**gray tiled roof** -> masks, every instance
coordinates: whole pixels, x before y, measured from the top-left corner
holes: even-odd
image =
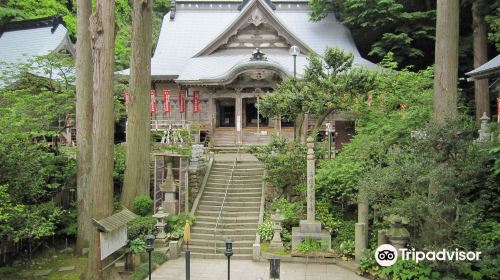
[[[151,72],[153,79],[166,79],[189,80],[199,78],[220,76],[221,72],[235,66],[238,61],[246,60],[250,57],[252,50],[247,49],[248,52],[233,53],[233,57],[229,56],[230,52],[217,52],[205,57],[193,57],[227,29],[239,15],[241,11],[233,10],[210,10],[178,9],[174,20],[170,20],[170,13],[165,15],[155,53],[152,59],[152,68]],[[344,26],[331,14],[320,22],[311,22],[307,10],[278,10],[271,11],[283,25],[295,36],[303,42],[311,49],[318,54],[322,54],[327,47],[338,47],[355,55],[355,64],[366,67],[375,68],[374,64],[361,57],[355,45],[349,30]],[[281,64],[289,74],[293,71],[293,60],[288,54],[276,55],[268,54],[269,60]],[[306,63],[306,57],[298,57],[297,72],[301,74]],[[118,73],[128,75],[129,71],[125,70]],[[262,49],[266,54],[271,50]]]
[[[65,43],[68,35],[67,29],[62,25],[58,25],[54,32],[52,32],[52,27],[45,27],[8,31],[3,33],[0,38],[0,61],[14,63],[23,63],[36,56],[45,55],[58,50],[61,45]]]
[[[105,218],[98,221],[94,219],[92,219],[93,224],[101,231],[104,232],[110,232],[115,230],[123,226],[127,225],[127,223],[137,218],[139,216],[127,209],[124,209],[124,210]]]
[[[465,74],[473,77],[486,76],[495,72],[500,72],[500,54],[494,58],[470,72],[469,72]]]
[[[20,64],[28,62],[35,57],[45,55],[65,49],[73,53],[74,49],[68,35],[68,31],[62,24],[58,24],[55,29],[51,26],[37,27],[14,30],[8,30],[2,33],[0,37],[0,72],[6,70],[10,71],[13,67],[8,67],[7,64]],[[41,70],[34,70],[34,74],[39,76],[48,77],[48,75]],[[54,71],[51,75],[55,78],[59,77],[59,71]],[[0,87],[4,84],[0,79]]]

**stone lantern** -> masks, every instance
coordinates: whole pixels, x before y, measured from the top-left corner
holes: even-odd
[[[163,208],[164,207],[159,207],[158,210],[159,211],[155,214],[151,216],[156,219],[157,219],[157,224],[156,222],[155,226],[158,230],[158,234],[156,236],[156,240],[159,242],[165,242],[167,238],[167,236],[165,232],[165,225],[166,227],[165,219],[168,215],[168,213],[164,213]]]
[[[407,243],[409,242],[410,234],[404,226],[408,224],[408,220],[405,218],[398,215],[390,215],[387,219],[391,224],[390,229],[386,231],[386,235],[389,241],[398,251],[406,246]]]
[[[284,249],[280,234],[282,228],[281,223],[284,219],[282,215],[280,214],[280,210],[278,209],[275,214],[271,216],[271,220],[273,221],[273,225],[274,235],[269,248],[273,251],[283,251]]]

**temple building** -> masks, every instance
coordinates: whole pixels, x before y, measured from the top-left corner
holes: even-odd
[[[153,88],[151,92],[152,130],[161,130],[197,123],[201,126],[203,134],[218,146],[244,144],[266,143],[269,139],[271,134],[277,132],[289,137],[293,137],[293,124],[282,120],[267,119],[260,114],[258,107],[260,97],[276,89],[280,82],[289,76],[302,76],[307,63],[307,55],[311,52],[322,55],[327,47],[337,47],[355,55],[354,64],[361,67],[374,68],[374,64],[362,58],[348,29],[339,22],[333,13],[321,21],[312,23],[309,19],[310,8],[307,1],[299,0],[283,0],[279,1],[259,0],[178,0],[173,3],[171,11],[164,18],[158,42],[152,60],[152,78]],[[120,73],[127,75],[128,69]]]

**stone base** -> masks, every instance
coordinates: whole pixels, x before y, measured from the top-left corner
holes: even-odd
[[[331,249],[331,237],[329,232],[325,230],[317,232],[303,232],[300,227],[295,227],[293,228],[292,229],[292,251],[295,251],[298,245],[304,241],[306,237],[309,237],[320,241],[322,245],[326,244],[327,248],[323,248],[329,250]],[[321,225],[319,222],[320,227],[321,229]],[[301,222],[301,227],[302,225],[302,220]]]
[[[274,242],[272,240],[269,246],[269,250],[270,252],[277,251],[284,251],[284,247],[282,243],[283,242]]]
[[[156,238],[154,241],[154,248],[159,248],[166,247],[168,244],[168,240],[165,235],[165,238]]]
[[[300,223],[300,232],[303,233],[321,233],[321,223],[318,221],[313,221],[301,220]]]

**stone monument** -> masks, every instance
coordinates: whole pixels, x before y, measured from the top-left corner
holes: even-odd
[[[168,214],[163,211],[163,207],[159,207],[157,213],[151,216],[157,220],[157,222],[154,226],[158,229],[158,233],[155,238],[155,245],[162,246],[166,244],[167,239],[167,235],[165,232],[165,227],[166,225],[165,220],[168,215]]]
[[[292,228],[292,251],[295,251],[298,245],[307,237],[319,240],[323,244],[327,244],[328,250],[331,249],[331,237],[329,232],[321,229],[321,223],[315,220],[315,183],[314,179],[315,173],[314,140],[312,137],[308,137],[307,142],[307,220],[300,220],[300,226]]]
[[[483,115],[480,120],[481,120],[480,129],[478,130],[479,136],[476,142],[486,142],[491,141],[491,134],[488,125],[488,123],[490,119],[487,115],[485,111],[483,114]]]
[[[275,214],[271,216],[271,220],[273,221],[273,225],[274,235],[269,247],[270,251],[284,251],[284,247],[280,236],[282,227],[281,223],[284,219],[280,213],[280,210],[278,209]]]

